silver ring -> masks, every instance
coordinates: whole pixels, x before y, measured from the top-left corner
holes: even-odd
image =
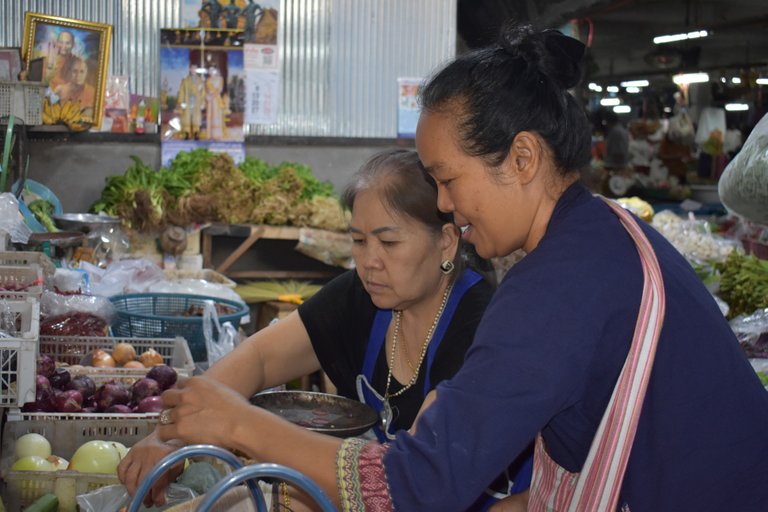
[[[164,409],[160,412],[159,417],[159,423],[162,425],[168,425],[173,423],[173,422],[170,416],[170,409]]]

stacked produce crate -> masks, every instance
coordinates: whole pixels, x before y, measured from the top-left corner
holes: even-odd
[[[76,497],[102,486],[119,483],[114,470],[103,470],[107,466],[114,468],[113,450],[120,458],[126,449],[150,433],[157,422],[157,396],[151,412],[136,412],[141,409],[133,403],[114,408],[107,407],[112,397],[110,393],[94,394],[87,408],[85,402],[73,404],[65,399],[78,389],[72,383],[90,382],[96,389],[108,387],[120,396],[130,396],[134,401],[133,384],[146,380],[149,371],[156,375],[191,376],[195,366],[186,341],[181,337],[171,339],[56,336],[40,334],[41,318],[40,300],[45,286],[52,287],[54,267],[44,254],[19,253],[0,253],[0,403],[6,418],[1,440],[0,463],[3,501],[8,511],[22,510],[46,494],[56,494],[61,512],[77,510]],[[117,346],[132,359],[141,359],[147,363],[143,367],[93,366],[93,358],[118,356]],[[23,438],[47,445],[48,451],[34,458],[18,447],[17,442]],[[104,463],[94,462],[92,454],[106,448],[111,452]],[[92,453],[78,456],[79,449],[87,445]],[[159,389],[147,390],[149,395],[158,395]],[[16,456],[22,450],[26,457]],[[96,405],[98,396],[104,399]],[[46,389],[52,394],[45,398]]]

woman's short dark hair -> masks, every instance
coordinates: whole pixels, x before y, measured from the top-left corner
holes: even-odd
[[[469,155],[483,158],[492,167],[500,165],[508,155],[514,137],[521,131],[535,132],[546,142],[560,171],[565,174],[580,170],[590,164],[591,156],[591,134],[589,122],[583,109],[567,90],[578,84],[581,77],[581,60],[585,51],[582,43],[555,30],[535,31],[529,26],[506,25],[502,30],[499,44],[469,52],[458,57],[432,77],[420,93],[422,109],[428,112],[458,111],[462,149]]]
[[[436,186],[426,173],[416,152],[408,149],[390,149],[375,154],[357,171],[342,193],[342,203],[351,209],[357,196],[362,192],[375,187],[380,191],[384,203],[393,213],[411,218],[425,225],[431,231],[438,237],[444,224],[453,222],[452,216],[439,211],[437,207],[437,191]]]
[[[441,212],[437,206],[437,186],[425,171],[417,153],[408,149],[389,149],[375,154],[357,171],[342,193],[342,203],[351,210],[359,193],[376,188],[385,206],[394,214],[407,217],[420,223],[438,239],[445,224],[453,224],[452,214]],[[456,268],[452,275],[460,275],[463,268],[468,264],[483,271],[487,263],[474,260],[476,256],[472,248],[460,239],[459,246],[454,262]]]

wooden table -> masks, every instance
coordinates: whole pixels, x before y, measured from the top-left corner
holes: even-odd
[[[202,244],[203,264],[204,268],[213,268],[218,272],[230,278],[239,279],[325,279],[332,277],[339,273],[332,270],[250,270],[230,271],[231,266],[254,246],[256,242],[263,239],[274,240],[293,240],[298,242],[300,229],[301,228],[290,226],[212,224],[202,230]],[[218,266],[212,267],[213,239],[216,236],[242,237],[244,239],[235,250],[230,253]]]

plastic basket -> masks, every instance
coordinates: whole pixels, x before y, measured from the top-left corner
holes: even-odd
[[[82,473],[71,471],[48,472],[44,471],[9,471],[5,476],[6,487],[3,500],[8,510],[23,510],[43,495],[53,493],[59,497],[59,510],[78,511],[75,496],[89,493],[101,487],[120,484],[118,477],[114,475],[87,473]]]
[[[35,400],[35,380],[39,330],[39,303],[30,298],[24,301],[6,300],[0,300],[0,306],[7,305],[11,314],[11,318],[14,329],[9,333],[12,337],[0,338],[0,407],[16,407]]]
[[[219,312],[219,323],[231,322],[233,326],[238,326],[241,319],[249,313],[248,307],[244,304],[220,298],[196,295],[152,293],[116,295],[110,299],[117,309],[117,319],[112,325],[112,332],[116,336],[145,338],[152,337],[168,337],[183,336],[187,341],[194,362],[207,362],[207,351],[204,337],[202,316],[189,316],[192,315],[201,315],[206,301],[212,301],[218,308],[222,307],[228,310],[224,313]]]
[[[83,357],[98,349],[106,350],[111,352],[116,344],[123,342],[130,343],[136,350],[137,356],[151,348],[158,352],[163,358],[164,363],[176,369],[178,375],[190,377],[194,370],[194,363],[186,340],[182,337],[170,338],[120,338],[86,337],[50,336],[40,336],[40,352],[52,356],[57,362],[72,365],[79,365]],[[88,375],[97,380],[106,381],[112,378],[119,379],[144,376],[149,369],[117,368],[104,368],[86,367]]]
[[[42,116],[43,108],[43,100],[45,96],[46,87],[44,83],[38,82],[6,81],[0,81],[0,117],[8,116],[12,114],[24,121],[28,125],[39,125],[43,124]]]
[[[28,297],[32,297],[39,300],[42,294],[43,288],[43,272],[41,266],[36,264],[30,264],[26,266],[0,266],[0,299],[11,299],[24,300]],[[13,290],[20,287],[19,291]]]
[[[41,252],[25,251],[2,251],[0,254],[0,266],[29,266],[35,264],[40,266],[45,278],[52,277],[55,273],[56,267],[50,258],[45,254]]]
[[[15,456],[14,440],[27,433],[34,432],[42,435],[51,442],[53,454],[69,460],[80,445],[90,440],[103,440],[119,442],[129,447],[145,437],[154,430],[156,423],[156,415],[105,415],[93,414],[86,418],[72,418],[73,415],[59,414],[33,414],[36,419],[20,421],[7,421],[3,432],[1,465],[6,486],[3,498],[8,510],[21,510],[46,493],[56,493],[62,500],[68,487],[72,502],[60,503],[60,510],[77,510],[73,499],[77,495],[89,492],[101,486],[119,483],[116,475],[81,473],[73,471],[43,472],[31,472],[9,471]]]

